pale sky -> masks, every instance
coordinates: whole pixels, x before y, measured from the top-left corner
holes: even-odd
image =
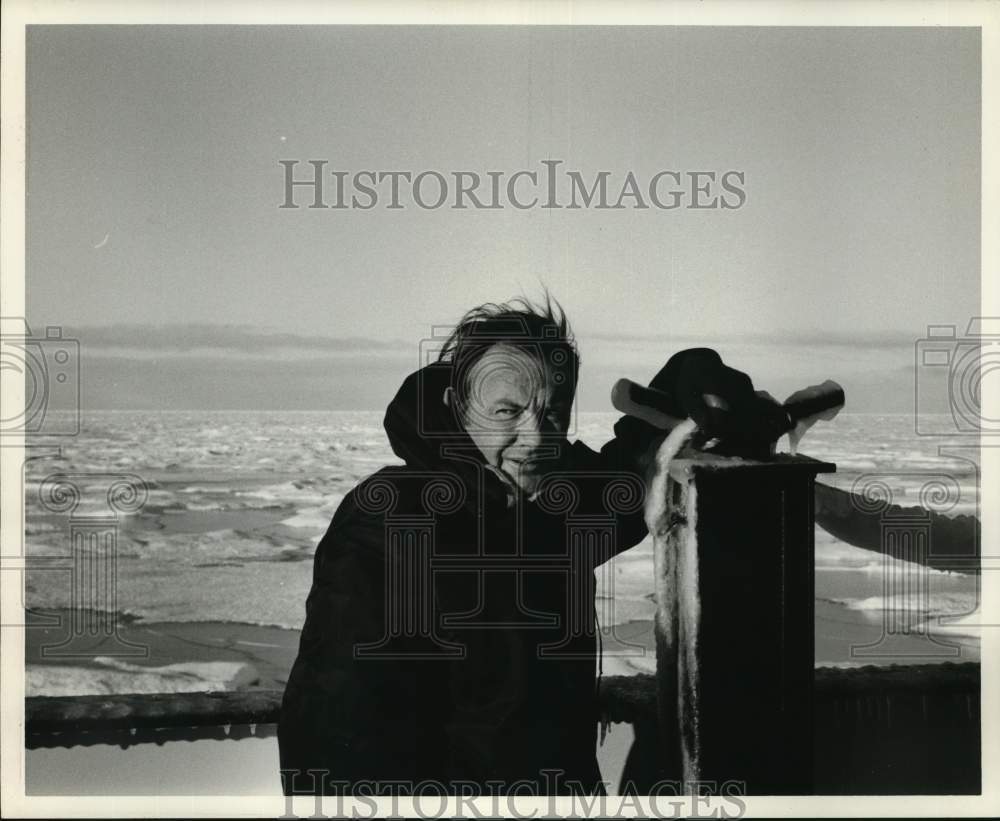
[[[85,404],[91,407],[381,407],[419,359],[419,341],[475,304],[540,293],[543,282],[565,307],[583,348],[582,409],[604,411],[613,378],[624,375],[646,382],[673,351],[688,345],[712,345],[776,396],[827,378],[840,379],[855,410],[906,410],[913,405],[913,346],[931,324],[964,324],[979,312],[980,42],[978,29],[302,27],[90,27],[33,27],[28,37],[28,313],[34,330],[58,323],[80,339]],[[747,203],[738,210],[307,210],[283,210],[283,159],[324,159],[339,170],[537,171],[552,157],[590,177],[604,169],[620,182],[629,170],[645,179],[660,170],[744,171]]]

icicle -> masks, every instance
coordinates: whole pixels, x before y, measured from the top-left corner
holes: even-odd
[[[606,712],[602,712],[600,719],[600,746],[603,746],[607,735],[610,733],[611,727],[611,720]]]
[[[669,657],[658,663],[658,669],[663,663],[671,665],[675,675],[685,675],[690,688],[685,695],[685,686],[678,680],[677,695],[677,716],[689,715],[691,736],[690,747],[683,736],[679,741],[686,774],[691,771],[696,779],[699,769],[697,711],[697,662],[693,637],[679,638],[677,624],[663,623],[671,611],[672,602],[676,602],[678,612],[685,608],[692,624],[697,623],[697,551],[694,514],[694,494],[688,496],[684,519],[677,519],[668,494],[670,464],[697,431],[696,423],[688,418],[676,426],[661,444],[655,458],[655,471],[645,502],[644,517],[654,542],[654,572],[656,580],[657,629],[678,643],[669,648]],[[680,550],[674,555],[669,542],[675,527],[685,521],[689,529]],[[691,586],[687,596],[683,595],[685,583]],[[685,710],[685,698],[690,699],[689,710]],[[659,676],[665,672],[659,668]]]

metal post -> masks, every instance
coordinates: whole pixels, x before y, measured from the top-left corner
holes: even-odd
[[[688,782],[687,791],[696,792],[695,781],[744,782],[748,794],[809,794],[813,789],[814,562],[814,480],[817,473],[834,471],[836,466],[807,458],[782,455],[765,462],[701,454],[672,461],[667,486],[670,527],[656,545],[658,701],[667,772]]]

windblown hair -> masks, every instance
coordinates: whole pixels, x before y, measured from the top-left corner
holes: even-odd
[[[471,368],[491,346],[500,344],[524,350],[540,360],[549,362],[569,381],[568,388],[575,392],[579,372],[580,358],[574,335],[562,306],[546,292],[544,304],[536,304],[523,297],[516,297],[504,303],[486,303],[466,312],[446,341],[439,355],[439,361],[452,363],[452,386],[463,401],[467,395],[467,379]]]

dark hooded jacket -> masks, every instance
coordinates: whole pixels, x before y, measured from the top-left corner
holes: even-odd
[[[624,417],[615,427],[616,437],[597,453],[579,442],[560,445],[552,454],[561,461],[530,500],[514,493],[487,467],[481,454],[441,401],[451,368],[436,363],[409,376],[387,409],[384,425],[393,449],[406,465],[385,468],[364,480],[344,498],[317,550],[299,651],[287,684],[278,729],[285,793],[357,791],[359,782],[418,782],[430,779],[456,790],[471,782],[483,790],[546,794],[597,790],[600,777],[595,754],[598,715],[596,697],[595,569],[618,552],[639,542],[647,533],[642,518],[643,485],[634,460],[653,434],[644,424]]]

